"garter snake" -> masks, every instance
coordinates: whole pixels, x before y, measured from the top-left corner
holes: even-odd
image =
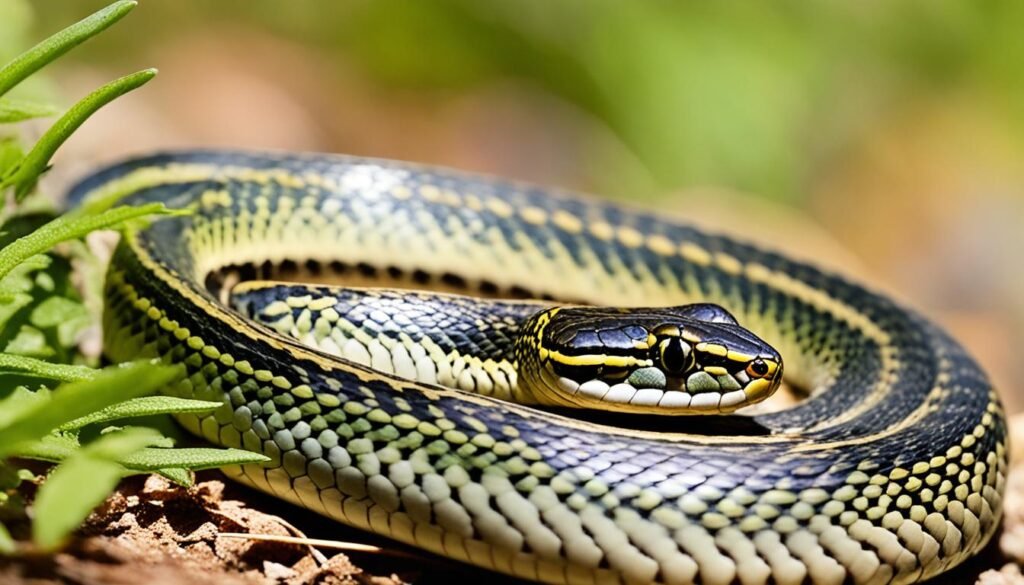
[[[117,360],[153,355],[187,368],[169,394],[219,400],[224,404],[210,416],[182,415],[179,421],[192,432],[215,443],[262,452],[271,463],[227,469],[229,476],[343,522],[446,556],[519,577],[554,583],[911,583],[930,578],[961,563],[989,541],[1001,515],[1007,460],[1005,419],[999,401],[982,371],[956,342],[926,319],[878,294],[802,263],[662,217],[541,188],[412,164],[334,156],[194,151],[135,159],[99,172],[76,187],[71,199],[126,195],[129,202],[158,201],[192,211],[126,230],[108,269],[104,318],[106,352]],[[221,291],[233,281],[290,274],[327,277],[340,272],[358,281],[609,306],[669,306],[701,302],[716,303],[780,352],[788,380],[810,392],[807,400],[776,413],[718,417],[660,417],[654,426],[629,418],[625,427],[415,381],[307,347],[224,306]]]

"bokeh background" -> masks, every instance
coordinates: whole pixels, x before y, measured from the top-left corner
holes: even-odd
[[[994,377],[1012,411],[1024,410],[1024,385],[1017,370],[1024,341],[1024,7],[1020,0],[772,3],[597,0],[438,1],[392,0],[174,0],[145,0],[127,19],[58,63],[47,78],[21,89],[65,106],[112,77],[153,65],[162,71],[155,82],[97,115],[62,151],[47,187],[58,195],[67,183],[103,162],[160,148],[202,146],[319,150],[430,162],[596,193],[741,235],[874,283],[941,322],[967,344]],[[104,0],[0,0],[0,59],[105,5]]]

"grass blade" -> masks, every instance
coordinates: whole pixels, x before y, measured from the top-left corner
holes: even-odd
[[[82,448],[79,452],[84,456],[112,461],[118,461],[124,457],[147,447],[151,447],[163,441],[164,437],[156,430],[144,427],[132,427],[106,433]]]
[[[44,436],[61,425],[120,401],[157,391],[180,375],[177,368],[156,366],[139,362],[124,367],[110,368],[102,371],[92,379],[64,384],[54,392],[49,400],[38,402],[25,410],[14,420],[0,430],[0,457],[21,449],[28,442]]]
[[[62,425],[59,430],[70,430],[82,428],[87,425],[112,421],[127,418],[148,416],[160,414],[191,413],[206,412],[211,411],[222,405],[222,403],[196,400],[165,396],[147,396],[128,400],[91,413]]]
[[[143,471],[159,471],[169,468],[186,468],[194,470],[214,468],[230,465],[236,465],[258,463],[269,461],[267,457],[253,452],[235,449],[201,448],[187,448],[165,449],[146,448],[124,457],[119,460],[124,466],[134,470]]]
[[[167,209],[160,202],[135,207],[123,206],[108,210],[101,213],[75,217],[61,216],[47,223],[33,232],[0,249],[0,280],[21,262],[33,256],[47,251],[59,242],[81,237],[95,230],[111,228],[129,220],[153,214],[169,214],[174,212]]]
[[[133,0],[122,0],[107,7],[51,36],[17,57],[0,69],[0,96],[6,94],[9,90],[40,69],[70,50],[118,21],[135,7],[137,2]]]
[[[20,447],[11,451],[9,455],[13,457],[56,463],[66,460],[80,449],[77,439],[64,435],[46,435],[39,440],[25,443]]]
[[[176,484],[183,487],[191,487],[194,482],[193,475],[190,470],[181,468],[168,468],[166,469],[161,469],[156,471],[156,473]]]
[[[34,504],[33,532],[36,543],[42,550],[52,550],[58,547],[66,535],[79,526],[92,510],[106,499],[125,473],[124,468],[115,461],[119,458],[128,455],[150,444],[161,435],[149,429],[137,428],[111,433],[98,439],[57,466],[40,488]]]
[[[5,526],[0,522],[0,554],[8,555],[13,554],[16,550],[16,544]]]
[[[50,390],[44,388],[36,392],[22,386],[17,386],[0,401],[0,429],[4,428],[15,422],[40,405],[48,402]]]
[[[0,353],[0,372],[16,373],[40,378],[64,382],[73,382],[93,379],[97,375],[98,371],[88,367],[64,364],[58,364],[28,357]]]
[[[24,154],[23,150],[19,142],[14,137],[4,137],[0,139],[0,177],[4,176],[12,168],[23,158]]]
[[[56,151],[84,121],[101,108],[118,97],[145,84],[156,75],[156,69],[147,69],[121,78],[105,85],[82,99],[55,122],[44,134],[24,158],[0,181],[0,189],[15,186],[16,200],[20,200],[33,189],[39,176],[47,170],[51,158]]]
[[[35,118],[52,116],[57,114],[59,110],[51,106],[25,101],[0,98],[0,124],[19,122],[30,119]]]
[[[66,535],[80,525],[90,512],[109,495],[122,477],[123,468],[116,463],[87,457],[73,457],[54,469],[40,488],[34,507],[37,512],[33,525],[34,540],[42,550],[52,550],[58,548]]]

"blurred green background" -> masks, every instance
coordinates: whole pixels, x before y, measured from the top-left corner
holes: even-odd
[[[102,162],[163,147],[224,146],[332,151],[430,162],[593,192],[677,215],[771,245],[869,281],[916,306],[954,331],[991,371],[1013,410],[1024,408],[1024,391],[1015,372],[1017,352],[1024,344],[1024,4],[1018,0],[858,2],[785,1],[772,3],[597,0],[544,1],[282,0],[144,1],[127,20],[61,61],[44,83],[22,89],[65,105],[111,77],[152,65],[162,69],[157,81],[100,114],[62,152],[50,183],[54,192]],[[105,4],[90,0],[0,0],[0,56],[7,56]]]

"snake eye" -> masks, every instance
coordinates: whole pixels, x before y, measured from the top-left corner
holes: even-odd
[[[759,358],[751,362],[746,369],[746,373],[752,377],[759,378],[766,376],[769,373],[770,369],[769,365],[761,359]]]
[[[687,370],[692,365],[694,360],[690,347],[677,337],[672,337],[663,341],[659,344],[659,348],[662,367],[667,372],[673,374],[680,374]]]

